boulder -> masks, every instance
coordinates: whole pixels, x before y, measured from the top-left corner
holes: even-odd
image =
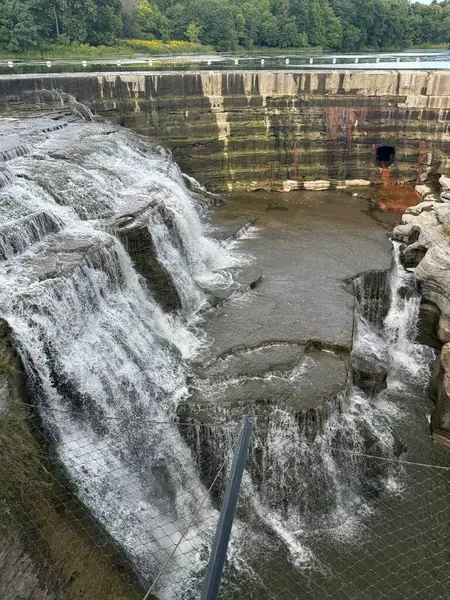
[[[425,199],[428,196],[434,193],[433,189],[430,186],[424,184],[415,186],[415,190]]]
[[[329,189],[331,185],[330,181],[326,180],[317,180],[315,181],[306,181],[303,185],[304,189],[309,190],[315,190],[320,191]]]
[[[442,343],[438,338],[439,323],[441,315],[440,309],[433,303],[426,300],[422,300],[419,311],[418,326],[418,342],[424,344],[439,350],[442,348]]]
[[[355,351],[352,355],[352,365],[353,381],[356,386],[371,397],[375,396],[381,391],[387,387],[387,379],[388,373],[386,368],[378,357],[373,354],[361,354]]]
[[[345,180],[343,183],[345,187],[350,187],[359,186],[364,187],[369,186],[371,185],[371,181],[364,179],[352,179],[350,180]]]
[[[401,252],[401,261],[405,269],[409,269],[414,268],[419,264],[424,257],[427,251],[427,248],[423,246],[418,242],[415,242],[411,244],[404,247]]]
[[[439,184],[440,184],[443,191],[445,191],[450,190],[450,177],[449,177],[445,175],[441,175],[441,176],[439,179]]]
[[[175,311],[181,309],[181,300],[171,276],[167,269],[158,261],[157,255],[149,229],[145,211],[139,215],[125,215],[118,218],[115,223],[115,228],[120,239],[127,249],[139,274],[145,279],[156,301],[167,311]]]
[[[282,186],[282,190],[285,192],[289,192],[295,190],[299,190],[300,186],[298,182],[293,180],[284,180]]]
[[[405,213],[407,214],[411,214],[415,216],[419,215],[420,214],[424,211],[428,211],[432,210],[435,205],[435,202],[431,201],[424,201],[416,205],[406,208]]]

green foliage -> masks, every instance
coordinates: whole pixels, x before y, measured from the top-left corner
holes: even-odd
[[[39,31],[32,10],[32,4],[29,2],[13,0],[2,0],[2,4],[0,14],[0,46],[6,50],[13,52],[25,52],[37,46],[40,40]]]
[[[251,50],[257,48],[291,48],[312,47],[345,51],[396,49],[450,43],[450,0],[436,1],[429,5],[417,3],[410,5],[409,0],[0,0],[0,52],[29,54],[55,45],[59,48],[76,44],[87,44],[91,46],[116,46],[119,36],[166,43],[172,39],[209,45],[220,51],[235,50],[240,46]]]
[[[159,39],[165,41],[169,41],[171,37],[172,29],[170,21],[167,17],[159,8],[157,4],[148,0],[139,0],[136,10],[136,21],[140,27],[141,31],[141,37],[148,40]]]
[[[199,38],[201,31],[201,27],[195,23],[190,23],[186,29],[186,36],[191,43],[197,43],[199,42]]]
[[[121,44],[120,48],[124,50],[126,49],[150,55],[175,54],[188,54],[203,53],[208,51],[212,51],[212,48],[195,43],[184,41],[178,41],[164,42],[157,40],[126,40]]]

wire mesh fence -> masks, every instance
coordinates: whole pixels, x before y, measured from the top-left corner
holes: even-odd
[[[24,546],[41,568],[39,575],[53,589],[61,589],[58,598],[98,598],[192,600],[200,598],[223,497],[240,426],[147,421],[141,417],[120,419],[113,428],[85,429],[73,413],[38,413],[31,407],[16,405],[0,423],[0,512],[2,528],[19,532]],[[450,492],[450,467],[412,463],[395,456],[369,454],[361,448],[325,447],[320,440],[307,441],[282,427],[275,432],[257,424],[252,436],[250,454],[241,489],[219,595],[220,600],[388,599],[392,600],[449,598],[450,528],[448,516]],[[278,448],[265,452],[275,441]]]

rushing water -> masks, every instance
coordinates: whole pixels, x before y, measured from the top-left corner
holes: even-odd
[[[305,413],[300,419],[288,410],[277,408],[257,423],[241,497],[240,516],[253,531],[253,538],[264,551],[247,549],[247,562],[227,571],[224,598],[234,598],[240,589],[250,589],[249,598],[334,598],[338,589],[346,599],[346,568],[356,565],[352,582],[357,591],[347,597],[377,598],[384,584],[376,574],[378,570],[389,578],[389,562],[378,564],[370,556],[393,551],[383,546],[396,526],[403,507],[408,507],[409,486],[413,486],[424,477],[419,473],[408,472],[395,460],[407,450],[399,432],[411,418],[411,408],[398,400],[400,396],[410,403],[417,397],[424,398],[434,354],[433,350],[416,342],[420,296],[415,287],[413,276],[404,270],[399,261],[399,246],[395,243],[392,272],[369,272],[356,278],[353,285],[357,301],[352,358],[353,374],[346,393],[329,406]],[[443,490],[428,481],[426,498],[418,498],[404,531],[412,532],[425,544],[429,535],[416,526],[414,511],[430,510],[430,522],[434,522],[434,507],[431,503],[441,501]],[[423,581],[428,578],[430,598],[442,591],[442,575],[433,579],[423,573]],[[340,565],[344,572],[339,572],[337,556],[348,552],[351,556]],[[429,569],[419,555],[421,574]],[[387,516],[396,518],[386,526],[386,506],[390,506]],[[398,544],[405,544],[403,532],[398,535]],[[360,372],[373,375],[369,383]],[[374,523],[380,522],[380,530],[373,530]],[[221,440],[214,447],[220,452]],[[437,475],[430,471],[430,479]]]
[[[224,268],[233,263],[225,248],[203,235],[203,227],[193,198],[170,154],[119,128],[73,121],[50,136],[34,129],[26,134],[28,153],[8,151],[8,181],[0,191],[0,313],[11,325],[35,395],[46,430],[52,434],[59,454],[83,501],[129,554],[143,581],[150,581],[192,519],[187,537],[189,548],[208,539],[211,507],[208,500],[197,515],[198,505],[206,492],[196,474],[194,464],[175,426],[152,423],[169,421],[179,399],[187,393],[182,360],[195,352],[199,340],[185,325],[206,301],[203,287],[228,285],[230,280]],[[105,231],[98,218],[114,220],[115,215],[151,206],[148,223],[159,261],[168,269],[182,297],[182,313],[172,316],[165,315],[145,289],[120,241]],[[199,567],[185,558],[186,548],[181,543],[173,560],[186,579]],[[181,587],[188,589],[186,581],[168,582],[161,578],[162,597],[178,597]]]
[[[156,591],[161,599],[190,598],[190,589],[200,581],[217,517],[216,499],[206,492],[217,469],[210,469],[207,477],[200,467],[207,444],[209,460],[219,464],[228,458],[235,434],[231,428],[196,428],[193,452],[173,423],[179,401],[187,396],[186,360],[194,356],[203,340],[196,316],[206,304],[209,290],[234,286],[229,269],[241,259],[235,250],[206,236],[195,194],[203,191],[191,180],[192,193],[168,152],[119,127],[67,118],[56,127],[44,120],[31,127],[15,122],[4,124],[6,144],[0,174],[0,313],[11,325],[46,430],[81,499],[127,553],[143,585],[151,582],[177,545],[171,564],[160,577]],[[363,274],[354,283],[357,305],[353,355],[354,375],[346,393],[324,407],[298,416],[279,406],[257,422],[250,455],[224,589],[225,598],[234,598],[244,582],[255,598],[276,598],[279,590],[254,561],[261,550],[302,587],[305,577],[325,570],[315,547],[315,536],[345,542],[354,538],[373,508],[373,500],[397,492],[401,475],[393,462],[378,463],[364,454],[395,460],[404,447],[393,430],[402,410],[393,401],[393,394],[425,389],[433,353],[414,341],[420,300],[411,276],[401,268],[395,246],[393,272]],[[169,316],[160,308],[136,271],[122,243],[113,235],[116,219],[128,219],[130,214],[144,215],[158,260],[170,275],[181,300],[181,310]],[[314,359],[306,356],[285,378],[294,387],[314,365]],[[361,385],[367,371],[376,374],[376,389]],[[253,377],[264,383],[275,376]]]

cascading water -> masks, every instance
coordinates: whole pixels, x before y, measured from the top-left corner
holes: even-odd
[[[430,367],[434,354],[432,350],[415,342],[420,296],[415,288],[413,276],[405,271],[399,262],[399,247],[395,244],[392,272],[370,272],[357,277],[353,283],[356,305],[353,351],[353,381],[349,382],[347,394],[324,407],[308,411],[299,417],[290,410],[278,407],[268,413],[258,412],[255,431],[241,498],[240,517],[247,522],[269,555],[272,544],[275,562],[280,542],[286,548],[289,562],[300,578],[322,573],[325,567],[315,549],[326,539],[325,545],[348,542],[359,535],[364,522],[376,509],[376,501],[399,491],[401,487],[401,470],[395,460],[405,449],[397,434],[395,424],[402,419],[402,408],[396,404],[395,394],[400,389],[424,389],[429,379]],[[263,579],[258,588],[256,572],[245,569],[238,574],[229,573],[227,598],[233,598],[237,586],[252,585],[247,578],[253,579],[256,597],[266,598],[263,591],[270,583]],[[224,447],[220,434],[212,428],[200,434],[210,436],[207,444],[209,455],[220,455]],[[375,381],[375,385],[363,385],[367,380],[360,374],[361,369]],[[306,358],[303,363],[305,372],[312,365],[312,359]],[[265,530],[272,532],[272,542],[262,538]],[[273,375],[259,377],[262,386]],[[257,572],[261,578],[264,567]]]
[[[189,524],[189,532],[173,558],[184,580],[161,577],[159,598],[180,598],[199,567],[185,556],[185,545],[200,550],[211,538],[211,504],[207,499],[197,514],[199,504],[206,492],[196,474],[195,465],[176,427],[167,424],[186,388],[182,359],[192,355],[199,341],[182,322],[204,304],[203,285],[228,285],[229,277],[223,268],[234,263],[224,247],[205,237],[196,207],[170,154],[132,134],[110,125],[90,124],[70,119],[66,126],[49,135],[34,128],[29,134],[30,153],[11,156],[8,179],[0,190],[0,312],[12,327],[47,434],[52,436],[57,453],[82,500],[128,554],[144,584],[151,581]],[[169,270],[183,299],[183,317],[164,315],[146,291],[120,241],[104,230],[101,220],[151,206],[149,227],[159,259]]]
[[[5,149],[8,165],[0,171],[0,313],[10,323],[30,380],[44,426],[82,501],[126,551],[143,583],[151,582],[188,525],[190,530],[173,557],[177,578],[163,574],[157,592],[160,600],[182,599],[203,564],[186,559],[186,544],[200,556],[209,543],[214,524],[212,500],[208,498],[197,514],[199,503],[231,446],[230,429],[197,427],[190,445],[199,460],[193,460],[177,427],[169,424],[187,390],[183,360],[193,356],[201,341],[186,325],[206,302],[208,290],[233,284],[228,268],[237,262],[224,246],[206,237],[196,204],[169,152],[117,127],[68,119],[57,126],[47,122],[39,129],[20,131],[28,151]],[[240,518],[250,526],[250,533],[232,541],[230,570],[225,587],[226,598],[234,598],[233,573],[260,581],[263,576],[252,560],[255,538],[270,552],[285,554],[290,565],[300,575],[322,568],[315,554],[314,540],[323,535],[341,540],[356,535],[361,520],[372,511],[371,499],[395,489],[397,472],[388,462],[381,467],[363,455],[398,456],[402,449],[391,423],[399,411],[389,395],[406,384],[424,387],[432,354],[414,341],[419,299],[411,277],[400,266],[397,247],[390,279],[386,273],[370,273],[354,281],[357,306],[353,352],[354,380],[346,396],[298,416],[280,405],[258,419],[244,484]],[[112,234],[116,220],[131,218],[133,214],[144,215],[158,260],[170,274],[181,301],[181,314],[165,315],[145,288],[122,244]],[[305,356],[287,376],[272,374],[252,377],[252,386],[285,380],[294,387],[315,363],[313,355]],[[375,388],[367,385],[367,373],[378,381]],[[219,383],[229,389],[236,383],[228,379]]]

